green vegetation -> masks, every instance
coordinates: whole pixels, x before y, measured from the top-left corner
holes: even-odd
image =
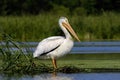
[[[40,41],[40,40],[49,36],[58,35],[62,35],[62,32],[58,26],[58,20],[61,15],[62,14],[44,13],[46,14],[43,13],[35,16],[30,15],[28,16],[0,16],[0,35],[4,34],[2,33],[6,33],[10,36],[16,40],[21,41]],[[69,20],[69,21],[73,28],[77,33],[81,40],[93,40],[100,39],[98,40],[107,39],[112,39],[119,40],[120,38],[120,14],[118,13],[108,12],[104,12],[100,15],[93,15],[83,16],[85,15],[80,16],[76,14],[77,15],[69,15],[65,14],[61,16],[66,16]],[[0,36],[0,40],[3,40],[4,37],[2,36]]]
[[[62,1],[58,0],[35,0],[37,1],[29,0],[10,0],[12,1],[7,0],[3,0],[0,2],[1,8],[0,6],[0,41],[2,41],[4,37],[1,36],[1,34],[5,34],[4,33],[8,34],[13,38],[18,41],[40,41],[40,40],[49,36],[56,35],[61,35],[62,33],[58,26],[58,21],[59,17],[64,16],[66,16],[69,20],[70,24],[71,24],[79,36],[81,40],[96,40],[111,39],[120,40],[120,16],[119,12],[120,12],[119,0],[99,0],[101,1],[95,0],[73,0],[75,1],[69,0]]]
[[[111,40],[120,40],[120,15],[119,0],[99,0],[101,1],[95,0],[67,0],[63,1],[57,0],[35,0],[37,1],[29,0],[2,0],[0,3],[1,7],[0,8],[0,41],[5,42],[5,45],[3,46],[0,45],[0,72],[11,73],[32,73],[49,72],[53,72],[53,68],[50,60],[43,60],[33,59],[32,54],[30,53],[26,54],[22,51],[20,46],[13,41],[13,40],[18,41],[39,41],[47,37],[57,35],[63,35],[62,32],[58,26],[58,19],[62,16],[66,16],[68,19],[71,25],[81,40],[103,40],[107,39]],[[59,59],[58,60],[58,66],[59,66],[57,70],[59,72],[94,72],[104,70],[120,70],[120,60],[119,58],[120,54],[96,54],[98,55],[92,54],[79,54],[73,55],[71,54]],[[11,45],[18,49],[18,51],[10,50],[11,46],[10,43],[14,45]],[[6,50],[4,50],[4,47],[6,47]],[[11,39],[12,36],[13,39]]]

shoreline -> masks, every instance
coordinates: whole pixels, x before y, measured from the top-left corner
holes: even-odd
[[[51,62],[51,59],[45,60],[37,59],[33,59],[29,56],[26,56],[31,60],[27,61],[26,57],[22,55],[19,59],[16,60],[16,63],[13,59],[13,63],[8,61],[7,63],[2,60],[0,60],[1,66],[0,64],[1,69],[0,67],[0,73],[17,74],[17,73],[20,74],[31,74],[48,73],[54,72],[67,73],[97,73],[116,72],[120,72],[120,59],[115,59],[116,56],[120,57],[120,54],[118,54],[110,56],[102,54],[98,55],[84,55],[76,54],[72,55],[74,54],[71,54],[67,55],[57,60],[58,67],[59,68],[55,70],[54,71],[53,66]],[[110,57],[114,57],[114,59],[111,59],[110,61]],[[106,60],[105,58],[106,56]]]

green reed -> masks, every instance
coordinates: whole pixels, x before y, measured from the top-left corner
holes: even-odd
[[[0,31],[8,34],[16,40],[23,41],[39,41],[49,36],[58,35],[62,35],[62,33],[59,27],[58,26],[58,20],[60,16],[64,16],[64,15],[59,14],[47,13],[42,13],[38,15],[18,16],[0,16]],[[107,39],[120,39],[119,34],[120,36],[119,30],[120,32],[120,15],[119,13],[109,12],[103,12],[102,14],[98,15],[86,15],[88,16],[82,15],[83,16],[77,15],[68,15],[66,16],[69,20],[69,21],[73,28],[77,33],[81,40],[86,40]],[[4,38],[0,37],[0,41],[1,40]],[[0,35],[2,34],[1,32]]]
[[[0,53],[1,61],[2,61],[0,67],[1,67],[0,71],[3,72],[8,72],[13,73],[11,72],[15,73],[13,72],[19,72],[17,73],[22,72],[25,70],[27,71],[30,70],[31,64],[33,63],[32,60],[32,56],[30,55],[26,56],[20,47],[18,43],[17,45],[16,42],[11,39],[12,38],[5,34],[2,35],[6,38],[5,39],[4,41],[5,45],[3,48],[1,44],[0,52],[1,54]],[[12,45],[12,47],[14,47],[18,49],[17,51],[12,50],[10,45]],[[23,66],[23,62],[26,62],[25,66],[24,64]],[[3,49],[6,48],[6,50]]]

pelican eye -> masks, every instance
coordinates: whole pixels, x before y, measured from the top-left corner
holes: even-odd
[[[65,21],[66,22],[68,23],[68,20],[66,18]]]

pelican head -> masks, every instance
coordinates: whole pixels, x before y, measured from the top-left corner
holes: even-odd
[[[67,18],[65,17],[60,17],[59,21],[59,25],[62,27],[63,27],[69,31],[73,36],[75,38],[79,41],[80,41],[77,35],[70,25]]]

